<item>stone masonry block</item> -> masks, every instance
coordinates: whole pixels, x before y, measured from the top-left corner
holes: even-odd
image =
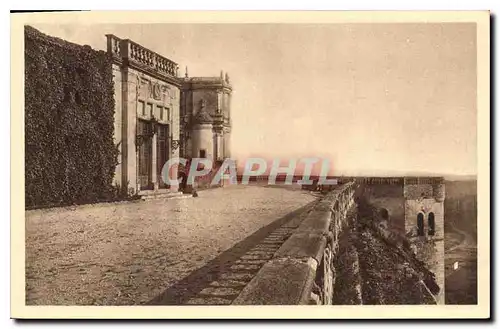
[[[314,210],[326,211],[330,211],[333,209],[333,205],[332,202],[326,199],[321,200],[319,203],[315,205]]]
[[[301,259],[305,258],[310,257],[314,259],[319,262],[321,258],[326,245],[327,239],[324,235],[320,233],[311,232],[297,232],[290,237],[279,249],[276,253],[274,257],[277,258],[283,258],[288,257],[297,259]]]
[[[296,232],[308,232],[325,233],[325,234],[329,231],[329,227],[331,219],[331,211],[325,211],[313,209],[304,220],[300,226],[298,227]]]
[[[281,227],[288,228],[295,228],[299,227],[302,222],[304,221],[304,217],[299,214],[300,215],[297,215],[288,222]]]

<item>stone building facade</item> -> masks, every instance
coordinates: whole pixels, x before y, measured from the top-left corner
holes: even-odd
[[[417,258],[424,262],[428,267],[436,276],[436,281],[441,289],[438,299],[439,303],[444,303],[445,278],[444,229],[444,208],[445,190],[444,179],[439,177],[412,178],[408,177],[404,181],[405,217],[405,230],[416,253]]]
[[[189,78],[186,68],[185,78],[183,79],[182,88],[180,112],[183,126],[181,140],[181,154],[186,158],[191,157],[208,158],[214,161],[221,161],[231,156],[230,151],[230,144],[231,124],[230,109],[232,90],[228,74],[220,73],[220,77],[209,77],[201,78],[195,77]]]
[[[406,236],[417,258],[424,263],[435,276],[435,280],[441,289],[437,297],[438,303],[444,303],[445,280],[444,227],[444,215],[445,183],[443,177],[401,177],[397,178],[385,177],[371,177],[357,180],[364,185],[364,193],[370,203],[379,209],[382,216],[388,218],[388,228],[400,235]]]
[[[204,157],[220,160],[230,156],[230,146],[229,142],[230,128],[229,104],[232,89],[227,75],[219,77],[179,77],[179,68],[178,64],[128,39],[122,39],[110,33],[107,37],[107,52],[113,60],[113,74],[115,93],[115,130],[114,137],[119,153],[118,165],[116,169],[114,183],[129,194],[143,194],[159,191],[177,192],[178,186],[167,185],[162,178],[162,169],[169,159],[181,157]],[[177,173],[174,166],[169,174],[175,177]]]

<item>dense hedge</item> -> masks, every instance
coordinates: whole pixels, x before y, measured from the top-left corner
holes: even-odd
[[[113,198],[114,191],[112,181],[117,161],[117,151],[113,141],[114,118],[114,101],[111,63],[105,52],[92,50],[89,46],[81,46],[56,38],[47,36],[27,25],[25,31],[25,196],[27,208],[51,205],[62,205],[94,202]]]

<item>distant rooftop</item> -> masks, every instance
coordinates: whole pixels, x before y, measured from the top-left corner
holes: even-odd
[[[186,69],[186,73],[184,78],[183,79],[185,83],[189,83],[212,84],[216,84],[221,85],[230,89],[231,89],[231,85],[229,76],[227,72],[226,71],[225,75],[223,71],[220,72],[220,76],[202,77],[189,77],[187,71],[187,66]]]

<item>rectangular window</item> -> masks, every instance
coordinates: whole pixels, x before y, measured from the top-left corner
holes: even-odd
[[[170,109],[166,107],[165,109],[164,107],[165,115],[165,119],[166,121],[170,121]]]
[[[143,101],[139,101],[138,104],[139,107],[138,112],[140,115],[145,116],[145,103]]]
[[[153,116],[153,105],[152,103],[148,103],[147,105],[147,109],[148,113],[145,115],[149,116]]]
[[[159,116],[160,120],[164,120],[164,108],[161,106],[157,106],[157,112],[159,112]]]
[[[205,158],[206,156],[206,150],[203,149],[199,151],[200,157],[201,158]]]

